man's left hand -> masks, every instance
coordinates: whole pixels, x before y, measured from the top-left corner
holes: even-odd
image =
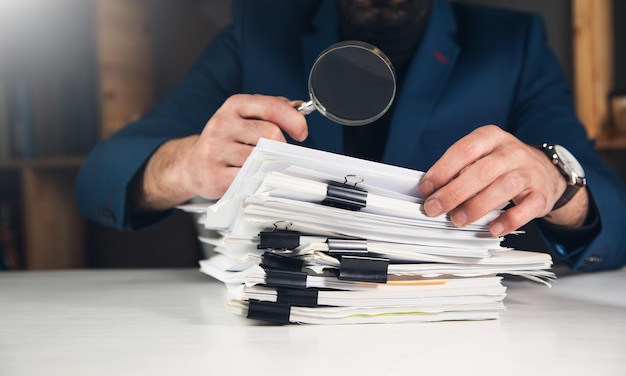
[[[524,143],[511,134],[494,125],[487,125],[477,129],[452,145],[443,155],[425,174],[420,182],[419,189],[426,198],[424,209],[429,216],[437,216],[448,212],[453,223],[460,227],[466,226],[482,217],[492,210],[512,200],[515,204],[490,224],[490,231],[495,236],[502,236],[516,230],[533,219],[543,217],[555,224],[573,228],[582,226],[588,211],[588,194],[586,189],[581,189],[570,202],[557,210],[552,211],[552,207],[566,189],[566,181],[558,170],[540,150]]]

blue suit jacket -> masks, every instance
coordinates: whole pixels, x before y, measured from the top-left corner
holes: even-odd
[[[435,0],[432,16],[419,47],[414,56],[397,97],[383,162],[420,170],[427,170],[452,143],[481,125],[496,124],[530,145],[545,142],[562,144],[575,154],[587,172],[589,189],[601,215],[601,232],[588,246],[566,251],[548,238],[548,244],[553,254],[563,259],[574,268],[595,270],[622,266],[626,260],[626,192],[618,178],[599,157],[574,113],[569,89],[558,63],[548,48],[541,19],[533,15]],[[233,25],[221,31],[183,81],[144,117],[98,145],[88,157],[77,179],[77,202],[82,213],[93,220],[123,229],[133,229],[157,220],[159,216],[150,217],[144,222],[132,217],[127,209],[129,183],[159,145],[168,139],[199,133],[208,120],[229,96],[238,93],[254,93],[283,96],[293,99],[308,99],[307,82],[309,70],[320,52],[339,40],[335,2],[331,0],[277,0],[273,1],[235,0],[233,7]],[[342,127],[315,113],[307,117],[310,137],[302,144],[320,149],[342,153]]]

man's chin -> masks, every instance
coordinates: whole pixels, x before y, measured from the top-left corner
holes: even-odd
[[[408,2],[405,0],[364,0],[365,3],[368,3],[368,6],[376,8],[392,8],[398,6],[398,4],[404,3]]]
[[[387,32],[404,28],[415,23],[417,19],[421,16],[425,5],[421,3],[431,3],[427,0],[338,0],[339,9],[356,27],[373,32]]]

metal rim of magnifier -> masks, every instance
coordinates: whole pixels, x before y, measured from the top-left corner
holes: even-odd
[[[358,126],[368,124],[382,117],[390,108],[394,100],[396,93],[396,78],[392,63],[384,53],[376,47],[368,43],[360,41],[350,40],[334,44],[320,53],[309,74],[308,85],[311,103],[321,114],[334,121],[341,124],[351,126]],[[393,88],[392,93],[384,109],[372,117],[366,119],[356,120],[341,118],[327,111],[325,106],[320,102],[315,94],[312,82],[316,67],[324,58],[328,54],[344,48],[359,48],[370,52],[380,60],[389,71],[389,77],[393,83]],[[303,106],[307,107],[310,103],[305,103]],[[313,111],[310,108],[309,112]]]

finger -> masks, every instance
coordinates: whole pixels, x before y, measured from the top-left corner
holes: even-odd
[[[232,182],[253,149],[252,146],[239,143],[230,143],[226,148],[224,144],[214,145],[205,145],[204,149],[208,152],[202,154],[202,157],[196,159],[194,171],[196,171],[194,180],[194,184],[200,196],[209,199],[216,199],[221,197]]]
[[[286,99],[271,96],[257,95],[239,95],[228,98],[234,100],[239,115],[244,118],[265,120],[276,125],[294,139],[298,141],[304,141],[308,135],[308,130],[306,120],[303,115],[290,105]]]
[[[219,161],[226,166],[231,167],[241,167],[245,162],[251,153],[252,153],[253,147],[252,145],[242,144],[241,143],[230,145],[232,146],[228,148],[224,148],[220,156]]]
[[[219,172],[211,176],[208,170],[205,172],[209,175],[207,177],[211,183],[207,187],[207,191],[199,195],[203,197],[209,199],[216,199],[222,197],[240,170],[240,167],[227,167],[219,170]]]
[[[532,193],[521,200],[520,203],[512,207],[507,210],[490,224],[490,232],[495,236],[503,236],[512,232],[518,229],[532,220],[542,211],[545,204],[545,199],[540,195]]]
[[[253,146],[258,143],[259,138],[263,138],[270,139],[282,142],[287,142],[280,128],[271,122],[260,120],[244,120],[238,119],[237,131],[235,132],[234,139],[238,142]]]
[[[233,141],[254,146],[261,137],[283,142],[287,142],[281,130],[277,125],[265,120],[251,119],[241,118],[239,114],[233,111],[229,111],[230,107],[226,106],[217,112],[209,121],[203,132],[203,139],[213,141],[225,145]]]
[[[506,173],[508,165],[502,162],[503,158],[498,153],[494,153],[484,157],[467,166],[461,171],[459,175],[428,197],[424,207],[428,215],[436,216],[454,209],[483,190],[491,184],[500,176]],[[512,196],[519,192],[515,192]]]
[[[304,101],[300,100],[292,100],[294,101],[289,101],[289,105],[294,108],[298,109],[303,103],[304,105]]]
[[[462,227],[474,222],[483,217],[493,210],[508,202],[514,197],[522,197],[522,192],[527,189],[527,179],[521,170],[516,170],[499,177],[491,184],[461,205],[450,213],[450,218],[455,225]]]
[[[253,150],[253,146],[243,143],[235,142],[227,140],[214,138],[207,138],[208,142],[201,143],[198,150],[195,154],[194,166],[199,163],[203,165],[199,169],[204,170],[209,169],[215,171],[228,166],[233,166],[237,167],[242,166],[245,161]]]
[[[459,175],[461,171],[476,161],[496,148],[501,142],[502,137],[506,133],[496,126],[491,125],[481,127],[475,130],[452,145],[442,156],[423,176],[418,187],[421,193],[426,196],[430,195]]]

